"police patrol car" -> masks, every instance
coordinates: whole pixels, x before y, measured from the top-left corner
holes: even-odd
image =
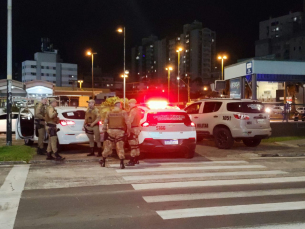
[[[271,134],[270,119],[269,115],[265,112],[264,105],[256,100],[243,99],[239,100],[233,99],[203,99],[188,106],[184,109],[196,126],[197,137],[197,141],[201,141],[203,138],[210,137],[214,137],[216,146],[221,149],[228,149],[232,147],[234,143],[234,140],[238,141],[242,140],[245,145],[251,147],[259,146],[261,139],[268,138]]]
[[[150,109],[145,111],[144,117],[141,120],[141,132],[139,136],[139,143],[141,152],[152,153],[162,153],[166,152],[177,153],[182,153],[186,158],[190,158],[194,157],[195,150],[196,144],[196,137],[195,124],[191,121],[189,117],[185,111],[178,108],[167,107],[167,102],[159,101],[152,101],[148,103]]]

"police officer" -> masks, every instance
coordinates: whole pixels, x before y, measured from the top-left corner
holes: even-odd
[[[97,156],[102,156],[101,144],[100,139],[99,122],[101,118],[100,116],[99,109],[94,106],[95,104],[95,100],[89,100],[88,103],[88,108],[85,115],[85,119],[83,129],[86,133],[89,139],[89,141],[91,152],[86,156],[93,156],[95,155],[94,150],[94,141],[96,141],[98,149],[98,153]]]
[[[129,102],[130,111],[129,114],[129,120],[131,124],[131,130],[129,138],[128,136],[128,141],[131,148],[131,154],[130,152],[131,157],[129,162],[125,165],[130,166],[134,166],[135,164],[139,164],[139,159],[140,153],[138,137],[140,133],[140,125],[141,115],[141,111],[136,105],[137,101],[134,99],[130,99]]]
[[[106,136],[104,140],[104,149],[102,154],[103,158],[100,162],[101,166],[105,168],[106,157],[110,154],[112,153],[112,142],[115,143],[116,147],[117,153],[120,159],[120,168],[125,169],[124,162],[125,157],[124,152],[125,129],[127,132],[127,136],[129,136],[131,127],[130,124],[128,115],[126,111],[122,109],[120,100],[116,100],[114,105],[115,107],[110,111],[106,113],[106,116],[104,120],[103,127],[103,132],[104,132]],[[108,126],[108,131],[107,128],[107,124]]]
[[[49,102],[50,105],[47,107],[46,112],[45,120],[47,124],[47,131],[49,138],[47,150],[47,160],[62,160],[66,159],[62,157],[58,154],[57,143],[57,131],[56,124],[59,123],[59,118],[56,116],[58,115],[56,110],[55,109],[56,105],[57,107],[57,102],[55,98],[51,98]],[[52,155],[52,151],[54,153],[55,157],[55,159]]]
[[[47,100],[46,98],[42,98],[41,100],[36,107],[35,112],[35,121],[36,127],[38,131],[38,141],[37,154],[41,155],[45,155],[43,147],[43,143],[45,136],[45,120],[46,110],[47,104],[46,106]]]

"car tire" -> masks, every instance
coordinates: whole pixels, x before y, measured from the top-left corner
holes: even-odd
[[[220,149],[229,149],[233,146],[234,142],[234,140],[229,129],[221,127],[222,128],[216,128],[214,132],[214,139],[216,146]]]
[[[194,157],[195,153],[195,151],[190,151],[186,153],[185,152],[184,156],[186,159],[190,159]]]
[[[255,147],[259,145],[261,141],[261,139],[243,139],[243,142],[246,146],[251,147]]]
[[[24,144],[28,146],[32,146],[34,142],[33,140],[29,139],[24,139]]]

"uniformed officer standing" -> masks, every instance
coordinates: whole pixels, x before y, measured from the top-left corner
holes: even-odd
[[[130,99],[129,102],[130,111],[129,114],[129,120],[131,124],[131,130],[129,138],[128,136],[128,141],[131,148],[131,154],[130,152],[131,157],[129,162],[125,165],[130,166],[134,166],[135,164],[139,164],[139,159],[140,153],[138,137],[140,133],[140,125],[141,115],[141,111],[136,105],[137,101],[134,99]]]
[[[91,153],[87,154],[87,156],[93,156],[95,155],[94,150],[94,142],[97,142],[98,152],[97,156],[102,156],[101,144],[100,139],[99,122],[101,119],[100,112],[99,114],[99,109],[94,106],[95,104],[95,100],[89,100],[88,103],[88,108],[85,115],[85,119],[83,129],[86,133],[89,139],[90,149],[91,149]]]
[[[46,110],[47,104],[46,106],[47,100],[46,98],[42,98],[41,101],[42,102],[39,102],[35,110],[35,121],[36,127],[38,131],[38,141],[37,154],[41,155],[45,155],[43,147],[43,143],[45,136],[45,120]]]
[[[59,123],[59,118],[56,116],[58,115],[56,110],[55,109],[56,105],[57,107],[57,102],[55,98],[51,98],[49,103],[51,104],[47,107],[46,112],[45,120],[47,124],[47,131],[49,138],[47,150],[47,160],[62,160],[66,159],[62,157],[58,154],[57,143],[57,131],[56,124]],[[52,151],[54,153],[55,157],[55,159],[52,155]]]
[[[110,154],[112,153],[112,142],[114,142],[116,146],[117,153],[120,159],[120,168],[123,169],[125,168],[124,163],[125,155],[124,151],[125,129],[127,132],[127,136],[129,136],[131,127],[130,124],[128,115],[126,111],[122,110],[121,103],[119,100],[117,100],[112,111],[107,112],[103,125],[103,133],[107,132],[108,136],[104,139],[104,149],[102,154],[103,158],[100,162],[101,166],[105,168],[106,157]],[[108,126],[108,131],[107,128],[107,124]]]

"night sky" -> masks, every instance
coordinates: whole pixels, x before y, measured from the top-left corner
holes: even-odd
[[[121,25],[126,25],[126,45],[127,69],[130,68],[129,62],[131,53],[131,47],[141,44],[141,39],[152,34],[162,38],[182,33],[183,25],[197,20],[202,22],[204,27],[207,27],[216,32],[217,51],[227,53],[230,59],[227,64],[236,63],[237,59],[253,57],[255,52],[255,42],[258,38],[259,22],[267,19],[284,15],[290,12],[303,11],[303,0],[251,0],[175,0],[93,0],[13,0],[13,63],[20,63],[25,60],[33,60],[34,53],[40,50],[40,37],[49,37],[65,63],[75,63],[79,65],[79,69],[90,69],[91,59],[85,56],[85,50],[91,48],[99,54],[95,56],[95,63],[102,68],[103,73],[118,74],[123,67],[123,36],[115,31]],[[7,11],[7,0],[0,0],[0,76],[6,77]]]

